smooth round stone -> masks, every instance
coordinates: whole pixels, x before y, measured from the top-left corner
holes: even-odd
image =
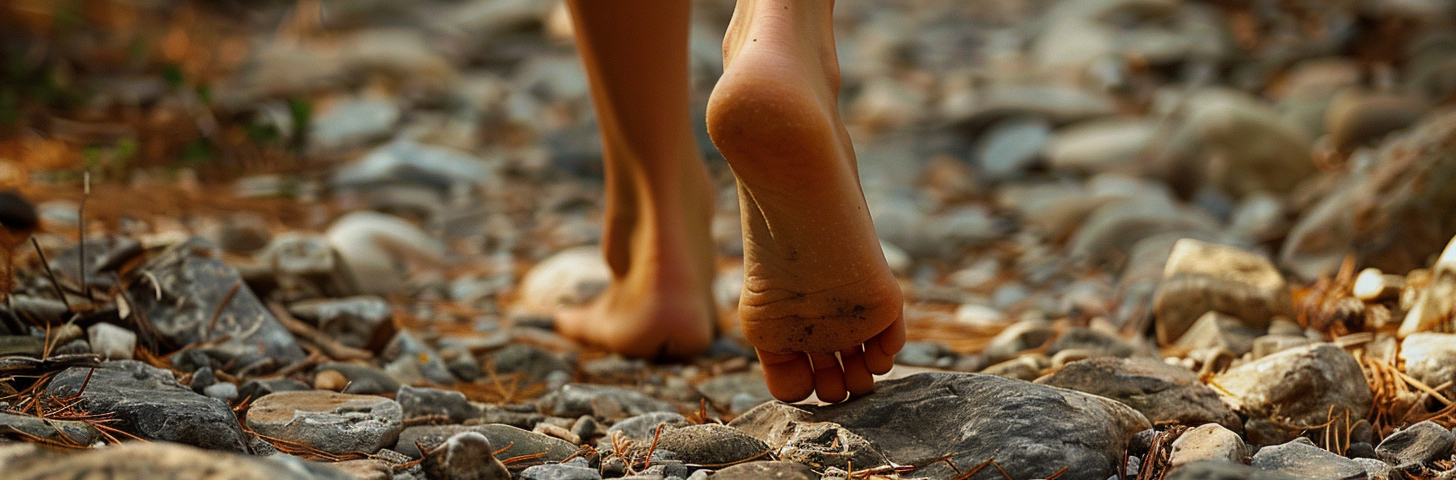
[[[260,435],[305,445],[332,454],[345,454],[355,452],[370,454],[394,444],[402,428],[402,409],[397,402],[384,397],[345,394],[323,391],[291,391],[271,394],[256,400],[248,412],[246,421],[249,427]]]

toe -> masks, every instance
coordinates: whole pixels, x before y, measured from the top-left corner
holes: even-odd
[[[845,387],[851,395],[856,397],[870,393],[874,387],[874,379],[865,362],[864,353],[860,347],[853,347],[840,352],[840,359],[843,367]]]
[[[810,354],[813,365],[814,387],[818,397],[822,401],[832,403],[843,401],[848,395],[845,385],[844,373],[837,358],[832,354]]]
[[[905,341],[905,336],[903,324],[903,320],[897,320],[885,330],[864,344],[864,361],[869,372],[876,374],[886,374],[893,368],[895,355],[903,348]]]
[[[757,350],[758,355],[769,391],[776,398],[785,402],[795,402],[805,399],[814,391],[815,375],[808,357],[802,353],[782,354],[768,352]]]

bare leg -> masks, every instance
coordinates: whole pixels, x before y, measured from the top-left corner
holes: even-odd
[[[794,402],[816,391],[820,399],[832,402],[873,390],[873,373],[887,373],[904,342],[902,294],[884,259],[860,188],[853,149],[837,110],[839,75],[833,40],[832,0],[739,0],[724,45],[725,72],[709,100],[708,131],[738,178],[745,248],[745,281],[739,311],[747,338],[757,349],[770,390],[778,398]]]
[[[591,93],[603,139],[606,168],[606,224],[602,248],[615,278],[606,292],[588,308],[559,314],[558,329],[565,335],[630,356],[653,358],[686,358],[705,351],[712,342],[714,315],[710,286],[713,272],[713,252],[709,228],[713,188],[690,131],[688,50],[689,0],[570,0],[578,48],[591,81]]]

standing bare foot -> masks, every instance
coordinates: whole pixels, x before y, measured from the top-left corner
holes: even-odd
[[[781,400],[797,401],[816,391],[821,400],[835,402],[873,390],[873,374],[886,373],[904,343],[903,296],[883,257],[860,187],[852,146],[837,109],[839,78],[832,31],[832,0],[739,0],[724,45],[725,71],[709,100],[708,131],[738,178],[745,247],[745,283],[739,306],[743,330],[758,352],[770,391]]]
[[[714,254],[709,230],[713,187],[693,139],[689,121],[688,31],[690,2],[650,0],[570,0],[578,48],[589,75],[604,147],[607,203],[603,250],[614,277],[606,292],[585,309],[558,313],[557,324],[561,334],[626,355],[655,359],[691,357],[706,350],[713,341],[715,310],[711,294]]]

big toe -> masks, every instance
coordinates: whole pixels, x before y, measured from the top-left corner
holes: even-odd
[[[781,354],[758,350],[757,352],[769,391],[776,398],[785,402],[796,402],[804,399],[814,392],[814,371],[808,357],[801,353]]]

